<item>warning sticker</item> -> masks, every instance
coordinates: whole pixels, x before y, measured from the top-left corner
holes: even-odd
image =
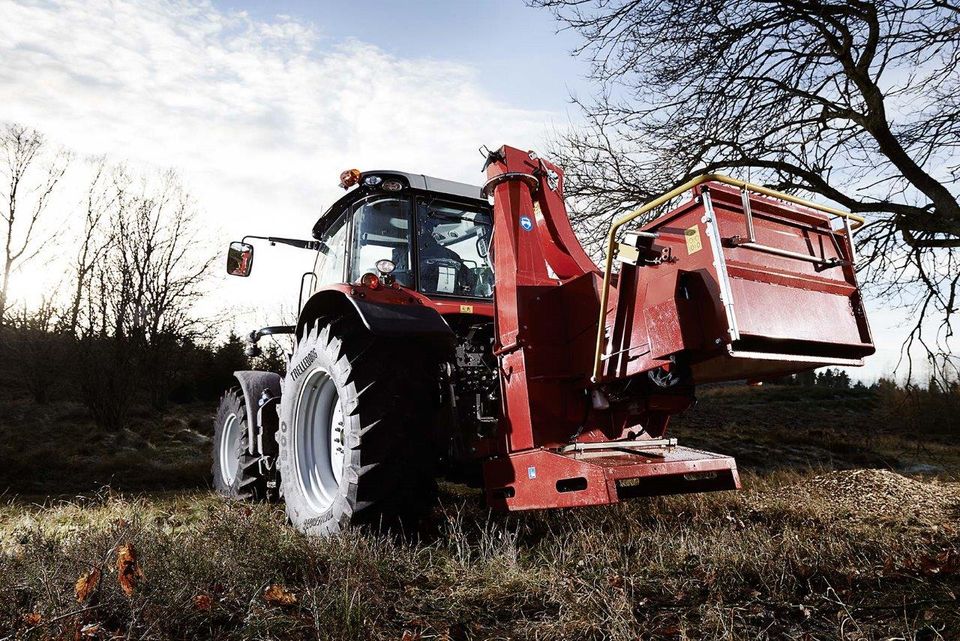
[[[702,249],[702,243],[698,225],[693,226],[684,230],[684,233],[688,255],[694,254]]]
[[[474,312],[474,308],[473,305],[467,305],[461,304],[460,307],[460,313],[472,314]]]
[[[457,273],[454,268],[446,266],[440,266],[438,269],[438,279],[436,289],[435,291],[439,293],[453,293],[455,290]]]

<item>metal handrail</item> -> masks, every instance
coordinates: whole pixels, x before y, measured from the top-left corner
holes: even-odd
[[[614,221],[607,236],[605,266],[600,301],[600,308],[592,376],[591,380],[596,384],[600,381],[603,363],[604,338],[607,307],[617,233],[623,226],[691,189],[706,182],[717,182],[737,187],[742,190],[749,191],[827,213],[833,216],[843,218],[848,232],[859,228],[865,224],[865,219],[854,214],[777,191],[720,174],[705,174],[694,178],[680,186],[652,200],[630,213]],[[857,226],[851,226],[850,221],[854,222]]]

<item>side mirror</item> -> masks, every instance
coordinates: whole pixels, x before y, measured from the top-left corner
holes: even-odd
[[[229,275],[244,277],[250,276],[252,268],[254,247],[248,243],[236,242],[232,242],[229,247],[228,251],[226,268]]]

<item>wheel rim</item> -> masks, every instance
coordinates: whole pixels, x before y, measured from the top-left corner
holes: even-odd
[[[312,372],[302,386],[298,400],[292,441],[296,482],[307,503],[314,512],[321,512],[330,506],[339,488],[343,470],[345,450],[343,441],[344,427],[343,414],[336,385],[327,372],[318,369]]]
[[[236,414],[230,414],[225,421],[219,445],[219,463],[221,475],[227,485],[233,485],[239,469],[239,459],[237,451],[240,433],[240,424]]]

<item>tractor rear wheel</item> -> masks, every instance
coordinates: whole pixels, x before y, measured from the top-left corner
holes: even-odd
[[[266,479],[261,472],[258,457],[249,453],[249,428],[243,393],[238,386],[227,391],[222,397],[214,423],[213,456],[212,474],[215,490],[226,497],[243,500],[265,500],[267,491]]]
[[[435,498],[435,454],[431,426],[436,406],[435,367],[430,364],[429,350],[414,340],[393,340],[375,337],[351,318],[340,318],[324,324],[320,320],[299,338],[284,383],[278,436],[281,486],[288,516],[297,529],[312,535],[334,535],[352,524],[412,527],[429,511]]]

